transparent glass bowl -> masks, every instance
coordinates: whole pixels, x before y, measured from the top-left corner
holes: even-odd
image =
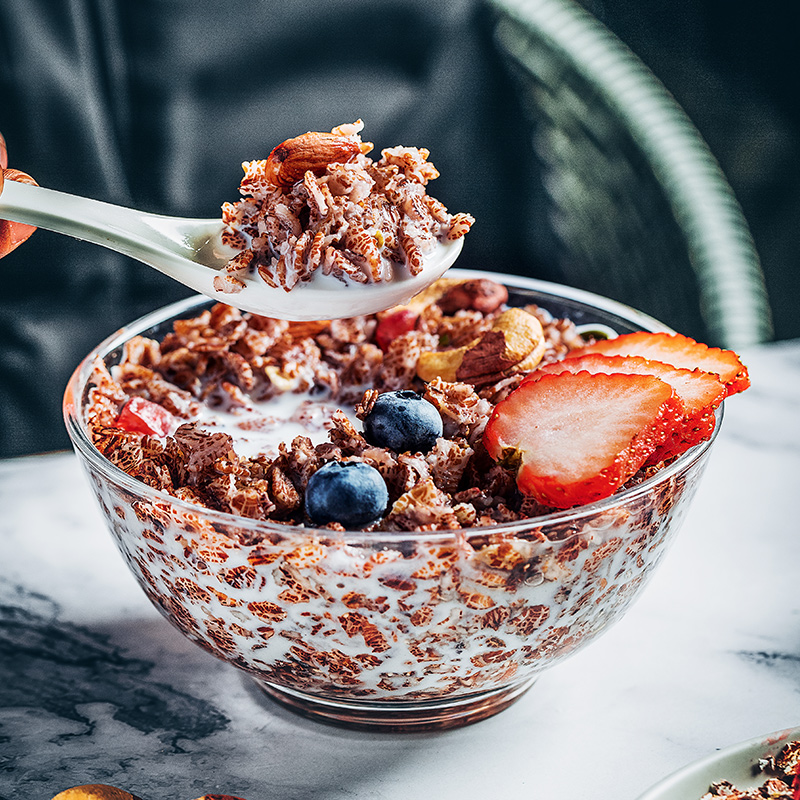
[[[683,518],[701,477],[713,440],[696,446],[654,477],[611,498],[581,508],[503,525],[432,533],[341,533],[251,520],[191,505],[139,482],[109,463],[92,445],[83,421],[87,382],[97,355],[110,366],[119,360],[123,344],[136,334],[160,339],[176,319],[194,316],[210,302],[194,297],[146,316],[107,339],[83,360],[69,382],[63,403],[67,429],[119,550],[149,599],[183,634],[209,652],[253,676],[270,696],[301,713],[341,724],[398,730],[420,730],[464,725],[497,713],[518,698],[541,672],[582,647],[620,618],[650,577]],[[505,275],[492,275],[510,288],[510,304],[536,303],[583,326],[609,326],[619,332],[664,328],[658,322],[616,302],[553,284]],[[452,277],[473,277],[476,273],[451,269]]]

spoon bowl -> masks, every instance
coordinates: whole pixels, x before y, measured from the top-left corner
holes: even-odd
[[[225,227],[221,219],[191,219],[149,213],[28,184],[7,180],[0,201],[0,218],[32,225],[106,247],[142,262],[200,293],[242,310],[266,316],[296,321],[341,318],[374,313],[405,302],[439,278],[455,261],[461,251],[464,238],[438,243],[434,251],[425,256],[423,269],[417,276],[401,275],[390,281],[364,284],[344,283],[331,276],[320,276],[289,291],[271,287],[256,275],[245,275],[244,288],[235,294],[214,289],[214,281],[237,251],[221,242]]]

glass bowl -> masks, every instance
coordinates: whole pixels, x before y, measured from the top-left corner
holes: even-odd
[[[125,342],[138,334],[160,340],[176,319],[194,316],[211,302],[201,297],[179,302],[136,321],[103,342],[81,362],[68,384],[63,405],[68,432],[120,552],[149,599],[183,634],[209,652],[254,677],[269,696],[305,715],[345,725],[396,730],[421,730],[459,726],[496,714],[525,693],[539,673],[583,647],[620,618],[647,582],[684,517],[706,463],[713,439],[694,447],[651,478],[608,499],[587,506],[511,523],[449,531],[421,532],[339,532],[253,520],[195,506],[139,482],[110,463],[93,446],[84,423],[88,381],[97,356],[110,366],[118,362]],[[614,301],[542,281],[492,274],[509,287],[510,305],[536,304],[587,327],[607,326],[618,332],[665,329],[659,322]],[[451,269],[449,276],[467,278],[486,274]]]

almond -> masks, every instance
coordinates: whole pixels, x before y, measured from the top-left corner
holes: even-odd
[[[101,784],[89,784],[74,787],[64,790],[51,799],[54,800],[140,800],[139,798],[126,791],[113,786]]]
[[[439,306],[445,314],[452,314],[461,309],[473,309],[486,314],[495,311],[508,300],[508,291],[505,286],[493,280],[480,278],[461,282],[449,288],[438,301]]]
[[[328,165],[335,162],[345,163],[351,160],[361,152],[359,144],[351,138],[320,132],[309,132],[285,141],[274,148],[267,159],[265,173],[268,180],[281,187],[289,188],[302,179],[308,170],[315,175],[320,176],[324,174]]]

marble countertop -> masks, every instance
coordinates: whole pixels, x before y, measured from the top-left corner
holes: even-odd
[[[294,715],[263,697],[247,678],[185,640],[150,605],[117,553],[74,455],[63,453],[0,462],[0,799],[48,800],[60,790],[83,783],[109,783],[149,800],[189,800],[205,793],[227,793],[253,800],[405,800],[424,796],[444,800],[510,797],[632,800],[668,773],[735,742],[800,724],[800,536],[792,504],[800,495],[800,340],[767,345],[741,353],[752,374],[753,388],[727,401],[724,424],[701,487],[680,533],[649,586],[624,619],[593,644],[544,674],[520,701],[497,716],[465,728],[438,733],[378,734],[330,727]]]

